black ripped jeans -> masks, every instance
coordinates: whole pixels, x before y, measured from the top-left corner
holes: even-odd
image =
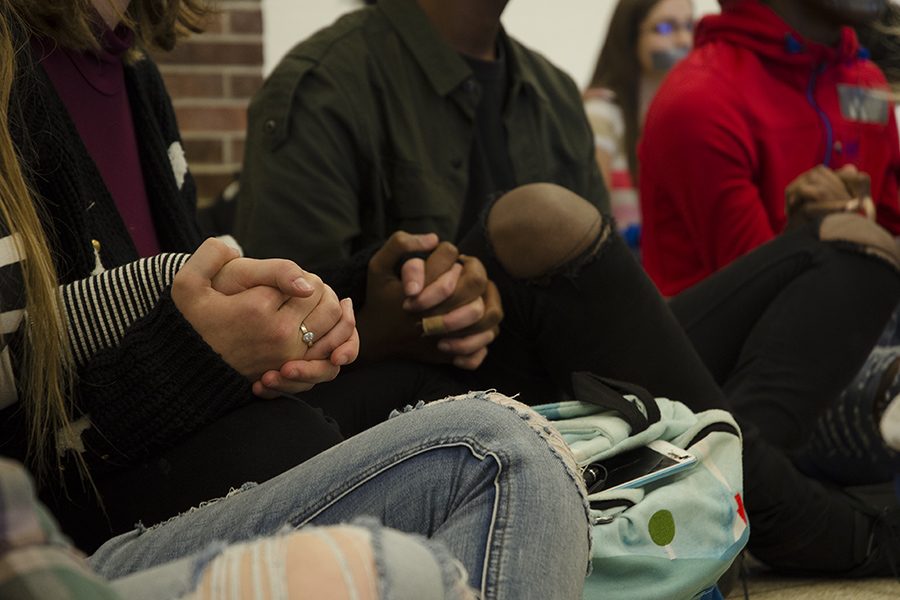
[[[684,328],[703,361],[723,391],[732,411],[759,425],[765,438],[780,449],[795,450],[807,441],[817,416],[831,404],[859,371],[877,341],[900,296],[900,279],[882,260],[853,251],[848,245],[818,242],[813,225],[785,235],[747,255],[719,273],[672,298],[670,308]]]
[[[505,314],[501,335],[491,347],[485,366],[473,375],[477,382],[511,393],[520,391],[529,403],[549,402],[561,390],[568,393],[570,373],[582,370],[643,385],[654,394],[682,401],[696,411],[723,407],[735,413],[744,433],[745,496],[752,528],[750,547],[758,557],[781,568],[862,575],[889,572],[883,547],[872,553],[869,545],[875,520],[841,492],[801,475],[790,460],[791,453],[808,439],[815,419],[836,398],[861,367],[900,298],[900,277],[889,264],[841,244],[820,242],[816,222],[784,234],[668,302],[662,299],[621,239],[612,235],[594,255],[583,257],[552,277],[530,282],[511,280],[493,256],[484,236],[470,235],[461,245],[461,251],[482,257],[503,298]]]
[[[572,371],[589,370],[611,378],[640,383],[654,394],[680,400],[696,410],[727,407],[744,421],[759,425],[763,437],[776,448],[793,451],[807,440],[816,417],[836,398],[862,366],[900,298],[900,276],[886,263],[843,244],[819,241],[817,223],[811,223],[777,238],[668,302],[662,299],[620,238],[611,235],[594,254],[584,256],[549,277],[529,282],[510,279],[491,252],[483,237],[469,236],[461,245],[461,251],[480,256],[503,296],[505,315],[501,335],[491,347],[485,364],[473,377],[478,383],[495,386],[507,393],[518,392],[531,404],[552,400],[561,391],[567,392]]]
[[[398,405],[468,389],[494,388],[535,405],[571,395],[570,374],[586,369],[604,376],[640,384],[655,394],[681,401],[696,411],[722,407],[735,413],[744,434],[745,497],[752,526],[751,547],[760,559],[788,569],[863,574],[887,571],[883,556],[871,557],[868,544],[874,520],[842,494],[800,474],[792,464],[788,453],[808,436],[813,419],[845,388],[862,364],[900,297],[900,278],[888,264],[833,243],[819,242],[817,222],[784,234],[671,301],[664,301],[622,240],[613,233],[600,246],[539,281],[511,279],[494,256],[483,229],[473,230],[459,245],[461,251],[481,258],[502,296],[506,317],[483,365],[475,372],[403,362],[358,366],[346,381],[318,387],[305,397],[334,417],[348,435],[374,424]]]

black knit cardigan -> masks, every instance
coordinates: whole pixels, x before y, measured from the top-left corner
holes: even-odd
[[[176,440],[252,398],[249,382],[224,362],[183,318],[166,291],[152,312],[129,327],[120,346],[98,353],[78,374],[74,402],[79,413],[88,413],[92,426],[82,434],[90,463],[101,469],[129,464],[173,444]],[[81,140],[68,113],[42,68],[35,63],[26,46],[19,56],[11,106],[10,127],[28,179],[42,209],[44,225],[50,239],[62,284],[89,276],[97,263],[92,240],[98,240],[103,267],[112,268],[138,259],[138,253],[97,168]],[[125,77],[148,198],[161,249],[168,252],[192,252],[202,241],[195,214],[196,196],[194,182],[188,172],[179,188],[169,154],[172,147],[181,148],[174,111],[158,70],[148,57],[125,67]],[[22,414],[0,414],[0,452],[17,456],[22,450]]]

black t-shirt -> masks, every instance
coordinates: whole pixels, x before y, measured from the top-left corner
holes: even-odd
[[[503,114],[508,88],[507,62],[504,55],[502,46],[498,46],[497,57],[493,62],[463,56],[475,76],[466,84],[474,86],[472,91],[479,95],[475,121],[475,130],[469,162],[469,181],[463,213],[457,233],[457,239],[462,238],[475,223],[480,213],[489,202],[499,194],[515,187],[515,176],[508,150],[507,134],[503,121]]]

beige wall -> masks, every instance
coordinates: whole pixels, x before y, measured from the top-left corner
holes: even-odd
[[[573,76],[581,87],[588,81],[614,5],[613,0],[511,0],[503,18],[504,25],[513,36],[542,53]],[[264,61],[266,72],[270,71],[286,51],[295,43],[322,27],[331,23],[337,16],[360,5],[356,0],[263,0],[264,22]],[[718,0],[695,0],[698,15],[718,10]]]

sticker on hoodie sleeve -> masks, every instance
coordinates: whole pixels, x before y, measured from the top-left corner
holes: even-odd
[[[856,122],[884,124],[888,121],[889,104],[883,90],[844,84],[838,84],[837,87],[842,116],[847,120]]]

